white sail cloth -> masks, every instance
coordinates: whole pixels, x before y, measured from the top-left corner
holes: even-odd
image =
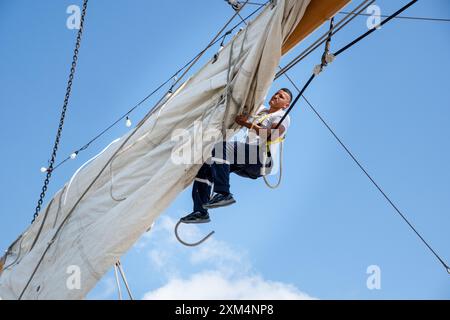
[[[283,43],[301,20],[310,0],[280,0],[268,5],[260,15],[243,30],[221,51],[216,62],[211,61],[185,83],[155,111],[143,119],[137,128],[113,143],[94,159],[78,171],[72,179],[53,198],[37,219],[8,250],[4,262],[4,269],[0,276],[0,299],[18,299],[25,288],[22,299],[83,299],[114,263],[130,248],[183,189],[190,185],[201,164],[176,164],[171,158],[173,151],[183,147],[181,141],[172,139],[173,132],[178,129],[188,130],[192,136],[205,135],[201,146],[207,154],[215,143],[193,124],[197,121],[220,131],[234,127],[234,117],[241,112],[252,113],[262,104],[271,85],[280,59]]]

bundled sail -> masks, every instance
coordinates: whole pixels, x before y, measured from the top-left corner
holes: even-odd
[[[0,276],[0,298],[5,299],[83,299],[102,277],[153,223],[183,189],[190,185],[202,163],[202,155],[210,153],[216,141],[209,136],[206,130],[198,130],[196,123],[201,123],[202,127],[222,132],[235,126],[234,119],[237,114],[254,112],[263,102],[274,78],[281,56],[309,34],[349,1],[345,0],[279,0],[268,4],[262,13],[244,29],[240,31],[220,53],[217,59],[213,59],[182,85],[155,110],[147,115],[134,130],[110,144],[103,152],[77,171],[70,181],[56,194],[34,223],[12,244],[1,261]],[[200,149],[204,151],[189,163],[175,163],[172,158],[173,154],[184,147],[182,140],[172,138],[177,129],[188,130],[191,136],[201,142]],[[70,277],[74,271],[79,273],[81,284],[77,287],[70,286]]]

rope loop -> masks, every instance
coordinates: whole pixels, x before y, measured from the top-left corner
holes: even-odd
[[[215,232],[216,231],[211,231],[210,233],[200,240],[196,242],[190,243],[187,242],[181,239],[179,235],[178,230],[179,226],[183,223],[181,220],[176,224],[175,229],[175,235],[178,241],[182,244],[189,247],[193,247],[198,246],[210,238]]]

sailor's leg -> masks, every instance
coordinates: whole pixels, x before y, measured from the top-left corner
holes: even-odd
[[[238,142],[236,147],[238,151],[238,155],[236,164],[231,164],[231,171],[237,174],[242,177],[253,179],[261,178],[261,173],[263,165],[262,160],[264,156],[258,145],[251,145]]]
[[[211,168],[212,177],[214,182],[214,192],[226,195],[230,193],[230,186],[229,182],[230,170],[230,161],[228,160],[230,157],[230,151],[235,150],[232,143],[223,142],[218,144],[217,144],[213,151]],[[231,160],[233,157],[231,154]]]
[[[253,179],[261,178],[262,168],[264,166],[263,162],[265,155],[265,154],[259,145],[248,145],[247,143],[246,148],[246,170],[249,174],[249,176]]]
[[[194,181],[192,191],[192,196],[194,207],[194,212],[208,212],[202,206],[210,200],[211,191],[213,183],[212,184],[211,166],[205,163],[201,168],[198,173]]]
[[[214,192],[216,193],[203,207],[206,209],[211,209],[230,205],[236,202],[233,196],[230,192],[229,178],[230,174],[230,158],[234,163],[234,156],[236,152],[236,144],[233,142],[228,143],[224,142],[223,143],[217,144],[213,151],[213,155],[211,159],[212,162],[211,167],[211,171],[214,183]]]

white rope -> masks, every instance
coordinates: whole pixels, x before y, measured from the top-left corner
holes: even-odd
[[[96,159],[101,155],[107,150],[108,150],[110,146],[111,146],[120,140],[120,138],[118,138],[113,141],[99,153],[90,159],[81,166],[74,174],[70,180],[64,196],[63,205],[67,204],[66,203],[68,194],[72,184],[74,180],[80,171],[90,163]]]
[[[130,300],[134,300],[134,299],[129,286],[123,269],[121,264],[120,259],[116,264],[117,267],[119,271],[126,288],[129,296]]]
[[[267,175],[263,175],[264,183],[265,181],[266,186],[272,189],[276,189],[281,185],[282,179],[283,165],[282,167],[283,155],[283,142],[280,142],[280,146],[279,157],[280,162],[279,169],[280,171],[277,183],[275,185],[271,185],[266,176]]]
[[[122,295],[122,293],[119,279],[118,272],[117,264],[115,264],[114,267],[116,283],[117,284],[119,300],[123,300]]]

